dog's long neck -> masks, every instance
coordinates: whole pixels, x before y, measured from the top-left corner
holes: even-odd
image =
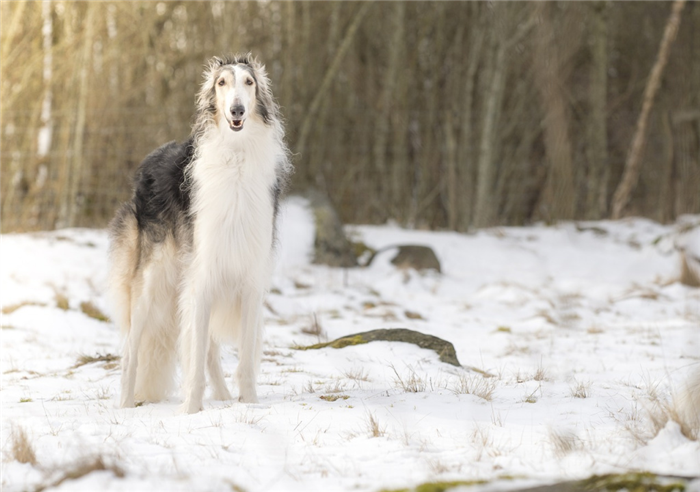
[[[259,289],[263,288],[262,280],[268,276],[269,261],[261,261],[272,253],[273,236],[275,173],[276,160],[279,150],[270,131],[249,125],[242,131],[232,136],[214,127],[210,133],[202,134],[197,141],[196,156],[191,165],[192,199],[191,211],[194,219],[194,249],[199,260],[209,262],[229,280],[243,276],[257,279]],[[226,132],[233,133],[230,129],[226,128]]]
[[[280,151],[279,145],[275,140],[272,130],[266,125],[256,122],[251,123],[241,132],[234,132],[226,125],[213,125],[197,137],[195,158],[191,165],[190,173],[194,179],[205,178],[202,174],[208,171],[227,174],[234,171],[238,173],[241,179],[262,179],[266,181],[274,179],[275,167]]]
[[[267,208],[267,202],[271,202],[271,194],[276,185],[276,173],[275,169],[280,154],[283,150],[276,140],[271,128],[261,123],[249,121],[247,126],[242,132],[233,132],[228,127],[212,126],[197,138],[195,156],[189,171],[192,187],[192,211],[198,219],[207,216],[219,217],[217,220],[228,221],[234,215],[245,213],[247,208]]]

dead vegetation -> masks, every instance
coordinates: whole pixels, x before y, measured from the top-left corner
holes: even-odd
[[[368,411],[367,416],[367,428],[369,431],[371,437],[383,437],[386,432],[386,426],[380,425],[378,420],[375,415]]]
[[[492,378],[488,378],[482,375],[460,375],[452,390],[456,394],[470,394],[491,402],[496,386],[496,381]]]
[[[697,441],[700,439],[700,417],[694,412],[688,412],[683,410],[677,401],[661,401],[653,403],[651,408],[647,411],[652,430],[653,436],[655,436],[671,421],[676,423],[680,426],[680,431],[688,440]]]
[[[55,296],[54,297],[56,303],[56,307],[60,309],[65,311],[69,309],[69,301],[66,295],[60,292],[56,292]]]
[[[369,373],[362,367],[355,368],[346,370],[342,373],[345,378],[352,380],[356,382],[360,382],[361,381],[366,382],[370,381]]]
[[[404,392],[411,393],[416,393],[423,392],[427,389],[427,384],[425,379],[418,375],[412,367],[408,367],[409,372],[408,376],[402,377],[395,368],[392,363],[390,366],[396,377],[394,381],[397,386],[401,388]]]
[[[314,336],[317,338],[318,344],[325,340],[327,340],[327,335],[320,322],[316,313],[313,313],[310,324],[302,328],[301,332],[308,335]]]
[[[45,306],[45,304],[40,302],[32,301],[24,301],[18,303],[2,306],[2,314],[6,315],[10,314],[23,307],[28,306]]]
[[[419,320],[425,320],[425,319],[420,313],[408,310],[404,310],[404,314],[408,319]]]
[[[694,258],[687,252],[684,249],[681,253],[681,271],[680,282],[691,287],[700,287],[700,259]]]
[[[330,394],[332,395],[321,395],[319,398],[323,400],[328,402],[332,402],[336,401],[340,399],[345,400],[349,399],[349,395]]]
[[[571,396],[575,398],[579,398],[583,399],[588,397],[590,393],[590,383],[581,381],[574,381],[574,384],[571,386],[570,391]]]
[[[540,363],[537,368],[534,374],[533,375],[533,380],[534,380],[539,382],[548,380],[547,376],[547,372],[545,368],[543,367],[541,363]]]
[[[612,415],[624,428],[638,445],[645,445],[656,436],[671,422],[677,423],[680,433],[691,441],[700,441],[700,414],[697,407],[693,407],[682,395],[666,399],[659,396],[659,389],[655,386],[646,389],[648,399],[645,403],[635,404],[630,411],[624,413],[624,420]]]
[[[560,459],[572,452],[581,449],[582,445],[581,441],[573,432],[564,430],[557,430],[550,428],[549,431],[549,439],[552,444],[554,453]]]
[[[9,455],[10,459],[23,463],[28,463],[35,466],[37,462],[35,453],[32,445],[25,431],[21,426],[13,425],[11,430]]]
[[[90,301],[81,302],[80,307],[81,311],[86,315],[91,318],[104,322],[110,322],[109,318],[98,308]]]
[[[66,481],[78,480],[94,472],[101,471],[107,471],[112,472],[117,478],[122,478],[126,475],[121,468],[115,464],[107,463],[103,457],[98,455],[98,456],[83,459],[72,465],[65,471],[61,470],[60,475],[57,479],[36,488],[33,492],[43,492],[44,490],[51,489],[58,487]]]
[[[80,355],[76,363],[72,368],[74,369],[89,364],[100,362],[104,362],[106,369],[108,365],[118,362],[121,358],[119,356],[112,354],[108,353],[106,354],[97,354],[93,356],[88,355],[84,354]]]

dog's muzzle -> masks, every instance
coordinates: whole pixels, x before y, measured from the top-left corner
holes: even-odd
[[[231,118],[229,122],[230,128],[234,131],[239,131],[243,128],[244,120],[245,108],[241,105],[236,105],[230,108]]]

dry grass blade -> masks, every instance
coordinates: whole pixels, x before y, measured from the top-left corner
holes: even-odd
[[[327,339],[327,336],[320,322],[316,313],[312,315],[311,325],[302,328],[301,332],[305,334],[317,337],[318,342],[321,343],[322,339]]]
[[[367,417],[368,421],[367,426],[371,436],[374,437],[381,437],[385,435],[385,430],[386,430],[385,426],[380,426],[380,425],[375,415],[368,411]]]
[[[92,318],[101,321],[105,322],[109,322],[109,318],[100,310],[95,305],[88,301],[80,303],[80,308],[83,313]]]
[[[575,398],[587,398],[589,395],[589,388],[590,384],[586,382],[579,381],[575,381],[574,384],[571,388],[571,395]]]
[[[554,449],[554,453],[560,458],[562,458],[568,454],[580,448],[580,442],[577,436],[571,432],[567,431],[557,431],[553,429],[550,429],[549,436],[551,442]]]
[[[402,388],[404,392],[411,393],[425,392],[427,386],[426,381],[418,375],[413,368],[409,367],[408,368],[410,372],[409,376],[405,379],[401,377],[395,368],[392,363],[390,366],[396,376],[395,383]]]
[[[55,297],[56,307],[65,311],[69,309],[69,301],[67,297],[62,293],[58,292],[56,292]]]
[[[460,376],[452,390],[456,394],[471,394],[490,402],[496,387],[496,383],[494,379],[485,377],[482,375],[460,375]]]
[[[360,367],[358,368],[348,369],[343,372],[343,376],[348,379],[356,381],[370,381],[369,374],[364,368]]]
[[[111,471],[116,477],[123,478],[125,474],[121,468],[113,464],[105,464],[104,459],[100,456],[99,456],[85,460],[77,464],[66,472],[52,483],[41,486],[35,489],[35,492],[41,492],[47,489],[52,489],[59,486],[64,482],[70,480],[77,480],[86,476],[96,471]]]
[[[683,411],[676,402],[657,402],[648,412],[653,431],[654,437],[667,425],[669,421],[673,421],[679,425],[681,433],[689,440],[696,441],[700,440],[700,414]]]
[[[94,356],[86,355],[84,354],[79,356],[78,360],[73,367],[74,369],[88,364],[99,362],[112,363],[120,360],[120,357],[116,355],[107,353],[109,354],[97,354]]]
[[[329,395],[321,395],[319,398],[326,401],[331,402],[332,402],[336,401],[340,399],[345,400],[349,399],[349,395],[344,395],[333,394]]]
[[[420,313],[408,310],[407,309],[404,313],[404,314],[408,319],[421,320],[425,320],[425,319]]]
[[[13,426],[10,437],[11,443],[9,452],[11,459],[15,460],[21,463],[28,463],[32,465],[36,465],[36,458],[35,453],[26,433],[22,427],[18,426]]]
[[[542,381],[546,381],[547,379],[547,372],[545,368],[540,364],[537,368],[536,371],[533,376],[533,380],[540,382]]]
[[[10,314],[22,307],[27,306],[44,306],[45,304],[39,302],[29,301],[24,301],[19,303],[8,305],[2,306],[2,314]]]

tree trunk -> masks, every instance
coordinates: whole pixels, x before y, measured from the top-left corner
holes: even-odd
[[[392,24],[391,29],[392,35],[389,47],[389,58],[385,77],[383,77],[384,82],[375,121],[375,135],[373,149],[373,157],[378,180],[384,180],[386,176],[387,143],[390,130],[389,126],[393,97],[399,74],[404,33],[404,23],[405,3],[401,1],[393,2]]]
[[[543,122],[545,151],[549,167],[541,201],[541,214],[548,221],[573,219],[575,210],[575,193],[571,143],[569,133],[569,121],[566,99],[562,89],[563,84],[561,70],[562,62],[555,37],[552,16],[550,10],[553,4],[542,4],[541,8],[543,13],[543,20],[539,27],[536,54],[536,78],[544,110],[544,118]]]
[[[665,28],[658,55],[652,70],[644,92],[642,109],[628,153],[622,178],[614,194],[612,219],[620,219],[623,211],[630,199],[632,191],[638,180],[640,163],[646,138],[646,129],[656,93],[659,87],[663,70],[667,62],[671,46],[676,36],[680,22],[680,16],[686,0],[675,0]]]
[[[372,5],[372,2],[363,2],[355,15],[355,16],[347,30],[343,39],[335,54],[333,61],[326,71],[321,83],[317,90],[315,91],[314,96],[309,106],[305,111],[305,115],[300,132],[296,151],[303,156],[313,120],[332,82],[340,67],[340,65],[352,42],[357,31],[364,17]]]
[[[490,34],[494,37],[490,53],[493,58],[492,67],[489,78],[490,82],[483,110],[482,127],[477,168],[476,197],[474,216],[474,226],[480,228],[494,225],[496,216],[496,200],[493,193],[496,175],[496,166],[494,162],[496,141],[497,141],[497,127],[505,86],[506,67],[505,63],[506,47],[504,41],[498,33],[494,31]]]
[[[464,78],[462,110],[460,121],[461,125],[458,151],[459,181],[463,191],[458,200],[461,213],[461,219],[458,226],[460,230],[467,231],[472,221],[472,206],[474,202],[474,148],[473,124],[474,102],[474,91],[477,69],[479,65],[483,43],[487,30],[482,24],[483,15],[480,8],[480,4],[475,2],[471,4],[473,11],[478,22],[472,29],[469,38],[469,47],[466,72]]]
[[[596,220],[600,219],[605,215],[607,208],[607,184],[609,177],[609,170],[607,152],[607,74],[608,56],[607,35],[608,11],[609,6],[607,0],[589,4],[592,17],[592,26],[590,35],[592,58],[592,62],[589,85],[590,111],[587,124],[588,158],[588,183],[586,206],[586,215],[591,219]]]
[[[66,212],[63,222],[64,227],[75,227],[78,211],[78,193],[83,171],[84,154],[84,141],[87,101],[89,93],[88,80],[93,42],[94,24],[93,20],[95,9],[95,4],[87,3],[84,23],[85,29],[85,37],[83,41],[83,49],[81,58],[77,112],[77,116],[72,153],[73,161],[70,172],[68,195],[64,197],[64,205]]]
[[[41,127],[38,132],[37,151],[37,157],[41,160],[47,156],[51,148],[52,132],[52,89],[51,85],[52,79],[52,50],[53,34],[52,7],[51,0],[43,0],[42,5],[42,12],[43,24],[42,28],[43,46],[43,72],[44,94],[41,113]]]

